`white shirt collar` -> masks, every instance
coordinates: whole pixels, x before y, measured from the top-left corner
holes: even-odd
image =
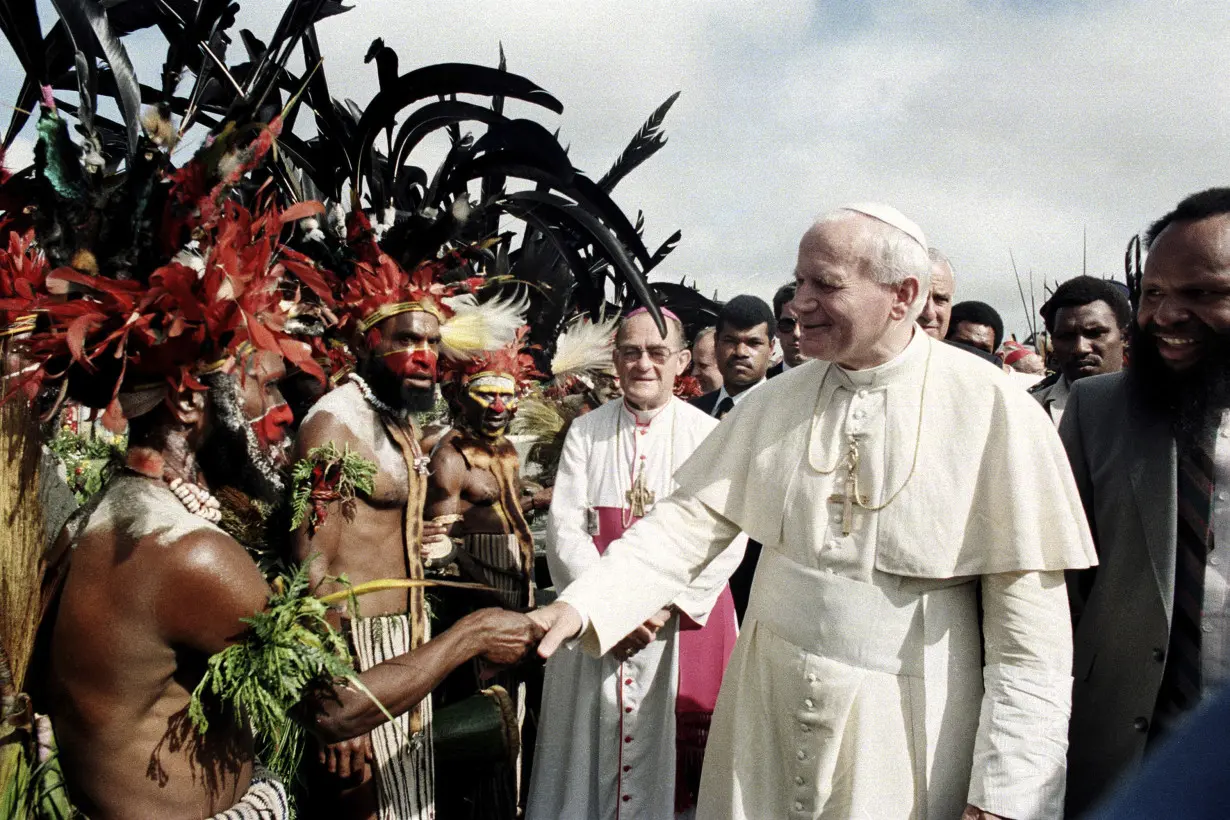
[[[761,380],[736,395],[732,395],[727,392],[724,384],[720,389],[715,403],[713,408],[710,412],[711,416],[716,416],[718,409],[726,398],[730,398],[734,404],[737,404],[741,399],[766,381],[766,377],[762,377]]]

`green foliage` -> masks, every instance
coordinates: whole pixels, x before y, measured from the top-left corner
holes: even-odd
[[[203,697],[210,695],[242,721],[250,725],[260,744],[260,758],[267,767],[287,781],[294,777],[304,747],[306,730],[294,706],[313,691],[327,688],[344,679],[366,693],[366,688],[357,679],[345,639],[326,622],[327,606],[310,593],[306,563],[289,575],[276,579],[266,610],[244,621],[249,625],[241,640],[209,658],[206,673],[194,691],[189,706],[189,716],[196,730],[204,735],[210,728]]]
[[[83,436],[65,427],[48,443],[48,447],[65,467],[67,483],[79,503],[84,504],[110,480],[126,451],[127,443],[124,437],[107,440],[100,437]]]
[[[313,529],[324,521],[328,502],[342,501],[344,514],[349,514],[358,493],[370,496],[374,489],[374,480],[377,473],[376,464],[350,451],[348,444],[341,452],[330,442],[307,452],[307,457],[297,462],[292,471],[291,530],[297,530],[306,516],[310,515],[310,524]]]

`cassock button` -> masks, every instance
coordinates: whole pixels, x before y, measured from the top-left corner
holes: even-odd
[[[860,398],[864,398],[867,396],[867,392],[865,389],[861,389],[857,391],[857,396]]]
[[[623,801],[626,802],[630,801],[631,798],[630,795],[623,795],[622,798]]]
[[[623,772],[626,772],[625,773],[630,771],[632,767],[629,765],[624,765],[623,768]]]
[[[633,684],[633,680],[632,678],[628,678],[624,680],[625,685],[629,685],[629,686]]]
[[[795,779],[795,784],[801,786],[805,784],[805,779],[801,776],[797,776]]]
[[[803,733],[808,733],[811,731],[811,727],[805,723],[801,723],[800,728]]]
[[[1148,730],[1149,726],[1149,721],[1143,717],[1139,717],[1134,720],[1133,724],[1135,729],[1140,732],[1144,732]]]
[[[631,713],[634,709],[630,706],[624,708],[626,713]]]
[[[626,744],[632,742],[632,736],[627,736],[623,739]]]
[[[802,811],[804,808],[804,804],[800,801],[795,801],[794,807],[796,811]]]
[[[806,752],[803,750],[799,750],[797,753],[797,758],[800,760],[806,760]]]
[[[808,698],[804,702],[805,707],[810,710],[814,708],[815,704],[812,699]]]
[[[809,682],[814,683],[817,679],[817,675],[810,673],[806,676],[808,681]]]

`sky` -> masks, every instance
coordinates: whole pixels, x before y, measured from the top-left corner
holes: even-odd
[[[976,299],[993,304],[1020,338],[1029,330],[1009,255],[1025,279],[1032,270],[1037,306],[1045,299],[1044,286],[1081,274],[1084,256],[1089,274],[1122,278],[1125,243],[1189,193],[1224,183],[1230,154],[1230,4],[1152,0],[877,0],[830,2],[726,0],[434,0],[350,0],[355,9],[318,26],[332,92],[364,103],[375,91],[375,67],[361,61],[372,39],[379,36],[399,53],[401,70],[443,61],[495,65],[502,42],[511,70],[528,77],[564,103],[563,115],[533,114],[560,135],[577,167],[597,179],[652,111],[675,90],[683,92],[666,120],[667,146],[617,187],[615,198],[627,212],[645,211],[647,245],[653,248],[678,228],[683,241],[652,278],[676,281],[684,277],[723,299],[748,292],[767,298],[792,276],[798,240],[815,216],[850,202],[887,201],[915,220],[957,269],[957,300]],[[263,39],[273,31],[282,3],[247,0],[239,21]],[[157,36],[138,39],[130,48],[140,77],[156,78],[162,55]],[[0,45],[0,100],[15,100],[21,74],[11,50]],[[10,166],[29,156],[25,138],[10,156]],[[44,32],[55,18],[42,1]]]

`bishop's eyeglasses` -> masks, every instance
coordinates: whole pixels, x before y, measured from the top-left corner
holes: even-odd
[[[616,353],[623,363],[632,364],[638,362],[643,355],[648,355],[653,364],[664,365],[670,356],[680,352],[680,350],[674,350],[665,346],[656,346],[644,348],[638,346],[622,345],[616,348]]]

